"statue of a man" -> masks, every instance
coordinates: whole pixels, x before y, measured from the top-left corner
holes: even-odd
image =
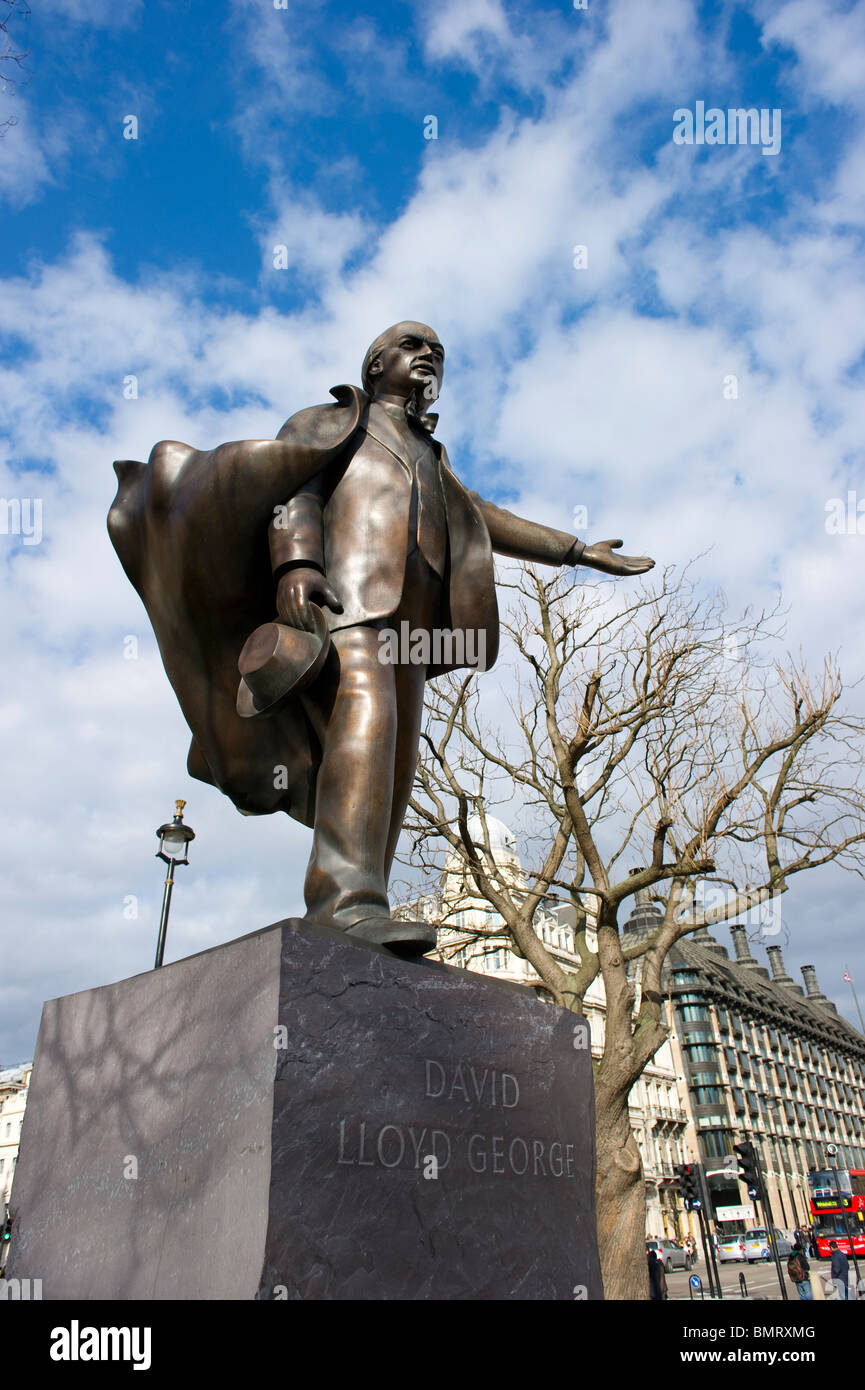
[[[120,486],[108,519],[112,540],[151,617],[165,665],[193,733],[188,770],[225,791],[244,813],[283,810],[313,827],[313,846],[304,888],[308,918],[407,953],[422,953],[436,944],[432,927],[390,918],[387,884],[417,761],[426,679],[460,666],[488,669],[496,658],[499,637],[492,552],[550,565],[580,564],[619,576],[646,572],[654,561],[617,554],[618,540],[585,545],[572,535],[521,519],[465,489],[450,468],[445,449],[432,437],[437,417],[424,413],[441,389],[445,352],[435,332],[421,323],[403,322],[385,330],[368,349],[362,369],[362,387],[334,387],[336,405],[314,407],[291,417],[274,441],[242,441],[203,454],[171,440],[155,446],[149,464],[117,463]],[[330,647],[318,677],[266,719],[243,719],[236,709],[238,657],[254,627],[272,620],[274,603],[281,623],[314,633],[326,618]]]

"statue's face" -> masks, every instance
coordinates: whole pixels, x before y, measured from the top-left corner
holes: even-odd
[[[397,325],[387,333],[386,340],[370,370],[376,395],[395,395],[406,398],[413,393],[422,403],[431,403],[438,397],[443,379],[444,350],[433,330],[422,324],[407,322]]]

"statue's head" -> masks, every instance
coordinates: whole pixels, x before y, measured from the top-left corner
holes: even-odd
[[[377,337],[367,350],[362,367],[362,386],[370,396],[390,396],[406,400],[412,396],[426,410],[438,397],[443,378],[444,350],[435,332],[426,325],[412,321],[404,321],[389,328]]]

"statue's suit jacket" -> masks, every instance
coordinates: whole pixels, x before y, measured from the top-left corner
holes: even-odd
[[[405,569],[413,472],[402,433],[382,408],[373,422],[368,420],[368,397],[350,387],[357,422],[347,422],[346,444],[337,457],[318,470],[296,493],[270,528],[270,552],[275,575],[295,564],[312,565],[325,573],[343,603],[344,612],[330,618],[332,629],[387,618],[395,612],[400,600]],[[486,651],[485,667],[492,666],[498,652],[499,630],[492,552],[560,565],[574,545],[574,537],[519,518],[464,488],[449,466],[446,450],[436,440],[428,439],[437,461],[447,533],[448,568],[444,576],[444,608],[440,624],[456,632],[470,628],[483,633],[482,641],[461,649]],[[429,500],[420,495],[418,527],[423,535],[423,507]],[[430,668],[430,678],[450,668]],[[283,430],[292,432],[293,420]]]
[[[336,404],[312,407],[291,417],[274,440],[238,441],[202,453],[174,440],[157,443],[147,464],[126,460],[115,463],[120,486],[107,518],[111,540],[150,617],[165,667],[193,736],[188,763],[191,775],[217,786],[245,813],[262,814],[282,810],[311,826],[320,749],[299,698],[268,719],[244,720],[236,712],[238,653],[254,627],[274,618],[274,570],[299,561],[325,567],[328,502],[336,496],[338,479],[350,470],[370,399],[355,386],[333,388]],[[448,627],[484,630],[487,667],[495,660],[499,635],[492,552],[557,565],[570,557],[577,538],[514,516],[466,490],[452,472],[443,446],[433,442],[439,460],[449,542],[449,572],[444,576]],[[387,617],[398,605],[407,544],[411,473],[397,457],[389,457],[392,502],[379,519],[388,555],[373,555],[368,543],[357,557],[360,571],[367,570],[371,596],[361,620]],[[353,510],[359,538],[365,534],[356,495]],[[329,576],[339,590],[339,575]]]

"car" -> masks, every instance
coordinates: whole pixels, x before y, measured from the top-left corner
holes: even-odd
[[[719,1262],[738,1262],[747,1260],[746,1251],[745,1236],[743,1232],[732,1232],[723,1235],[719,1240],[717,1248],[717,1254]]]
[[[766,1228],[752,1228],[744,1233],[745,1251],[745,1257],[749,1263],[772,1258],[772,1249]],[[777,1255],[781,1258],[787,1258],[793,1250],[792,1242],[776,1227],[774,1233]]]
[[[647,1253],[653,1249],[663,1265],[666,1272],[670,1273],[674,1268],[680,1268],[686,1271],[691,1268],[691,1258],[688,1251],[683,1247],[668,1239],[646,1239],[646,1246]]]

